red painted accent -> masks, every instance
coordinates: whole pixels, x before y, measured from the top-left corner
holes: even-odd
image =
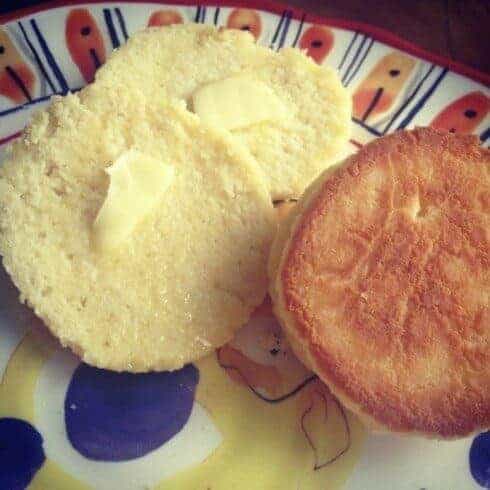
[[[20,136],[22,133],[22,131],[18,131],[18,132],[12,134],[8,136],[1,139],[0,140],[0,146],[1,146]]]
[[[373,88],[374,89],[366,89],[357,91],[353,96],[353,116],[358,119],[362,119],[368,108],[375,98],[377,90]],[[373,116],[377,114],[382,113],[389,109],[393,101],[393,97],[384,91],[367,118],[368,121]]]
[[[435,117],[430,126],[438,129],[442,129],[459,133],[471,133],[480,123],[490,111],[490,100],[486,95],[481,92],[476,91],[467,94],[461,97],[450,104]],[[467,111],[472,111],[468,117]]]
[[[148,27],[163,26],[174,24],[178,24],[183,23],[183,19],[180,13],[176,11],[172,10],[160,10],[152,13],[149,19],[148,23]]]
[[[351,138],[349,141],[350,143],[359,149],[361,149],[364,145],[356,140]]]
[[[490,74],[478,70],[440,55],[432,53],[382,28],[359,22],[343,19],[322,17],[312,14],[307,14],[305,20],[309,22],[363,32],[377,40],[428,61],[442,66],[480,82],[486,85],[490,85]],[[291,11],[293,18],[300,19],[305,14],[302,10],[282,4],[274,0],[202,0],[199,5],[238,7],[256,9],[280,14],[286,9]],[[0,24],[36,12],[48,10],[54,7],[80,4],[75,0],[53,0],[42,5],[17,10],[0,16]],[[196,5],[196,1],[188,0],[173,1],[169,0],[165,4],[182,5]],[[117,6],[126,3],[150,3],[159,4],[163,3],[156,0],[135,0],[131,2],[118,2]],[[84,0],[84,4],[96,4],[101,2],[97,0]]]
[[[234,9],[230,14],[227,21],[227,27],[232,29],[247,30],[251,32],[255,39],[259,39],[262,29],[262,27],[260,15],[257,11],[249,9],[242,9]]]
[[[8,72],[6,69],[0,71],[0,94],[8,98],[17,104],[28,102],[28,98],[23,91]],[[23,83],[30,95],[32,96],[35,80],[35,76],[28,66],[25,63],[21,62],[10,67],[14,71],[17,76]]]
[[[306,53],[318,63],[322,63],[333,47],[334,41],[334,36],[332,31],[328,27],[317,25],[312,25],[303,34],[300,41],[299,46],[301,49],[306,50]]]
[[[71,56],[87,83],[93,82],[96,69],[105,62],[106,56],[105,48],[102,35],[95,20],[88,9],[73,9],[68,15],[65,28],[66,43]]]

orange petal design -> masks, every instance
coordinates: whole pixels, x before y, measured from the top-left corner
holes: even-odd
[[[307,55],[311,57],[317,63],[321,64],[333,47],[334,41],[334,36],[332,31],[326,27],[318,25],[312,25],[302,35],[299,45],[300,49],[306,50]]]
[[[93,81],[95,72],[99,66],[105,62],[106,57],[106,53],[102,35],[94,18],[87,9],[72,9],[68,15],[65,28],[66,43],[71,56],[87,83]]]
[[[416,60],[410,56],[397,52],[393,52],[381,58],[356,89],[353,96],[353,114],[355,118],[365,121],[370,121],[376,116],[386,113],[393,107],[396,99],[402,92],[416,65]]]
[[[183,23],[183,19],[180,13],[174,10],[160,10],[152,13],[149,19],[148,24],[149,27],[160,26],[164,26]]]
[[[227,27],[232,29],[247,30],[252,33],[255,39],[259,38],[262,30],[262,26],[260,16],[258,12],[254,10],[237,8],[232,11],[229,16],[227,22]]]
[[[18,104],[24,103],[32,99],[36,79],[35,75],[31,69],[23,60],[19,52],[3,29],[0,29],[0,94]]]
[[[487,115],[490,109],[490,99],[486,95],[479,91],[475,91],[467,94],[461,97],[450,104],[436,116],[430,125],[434,128],[445,130],[458,133],[471,133],[481,122]]]
[[[383,91],[376,102],[376,98],[377,90],[373,89],[362,89],[355,92],[353,96],[353,105],[355,108],[355,117],[361,120],[365,120],[367,115],[368,117],[385,112],[391,107],[393,100],[389,94]],[[368,112],[372,104],[374,107]]]
[[[231,346],[226,345],[218,350],[218,358],[220,363],[227,371],[230,377],[235,381],[241,384],[246,385],[254,389],[263,389],[270,395],[275,395],[281,381],[279,371],[273,366],[267,366],[256,363]]]

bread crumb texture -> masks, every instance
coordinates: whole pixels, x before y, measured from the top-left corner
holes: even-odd
[[[265,174],[273,200],[300,196],[307,185],[324,169],[335,162],[348,140],[350,133],[351,99],[349,92],[343,87],[335,70],[317,64],[300,51],[289,48],[276,52],[256,44],[250,33],[237,30],[219,30],[211,26],[196,24],[185,24],[145,30],[135,34],[126,44],[112,54],[96,75],[97,84],[117,93],[132,87],[140,89],[149,100],[177,99],[186,103],[192,112],[192,95],[203,86],[239,74],[266,85],[284,105],[285,117],[233,130],[232,134],[255,157]]]
[[[12,145],[7,161],[0,169],[0,249],[4,265],[26,301],[57,337],[90,364],[105,368],[140,372],[157,369],[175,369],[202,356],[228,341],[264,297],[267,285],[265,270],[267,253],[274,228],[273,211],[268,192],[256,162],[226,134],[202,126],[196,116],[188,112],[183,105],[151,102],[135,88],[115,94],[90,86],[78,94],[55,99],[49,109],[37,114],[20,139]],[[91,245],[91,232],[94,221],[106,197],[109,181],[106,169],[122,154],[129,150],[141,152],[172,167],[174,176],[159,205],[145,216],[122,245],[110,253],[98,254]]]

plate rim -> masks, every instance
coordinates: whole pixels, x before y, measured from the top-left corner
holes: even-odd
[[[453,60],[446,56],[437,54],[401,37],[387,29],[363,22],[333,17],[329,17],[307,12],[300,8],[288,5],[277,0],[202,0],[198,2],[194,0],[133,0],[116,2],[112,0],[105,1],[97,0],[51,0],[41,4],[14,10],[0,15],[0,25],[16,20],[28,15],[48,11],[58,7],[71,7],[114,3],[120,5],[141,3],[146,4],[185,6],[189,7],[212,6],[216,7],[247,8],[254,9],[278,15],[284,15],[288,12],[292,19],[354,31],[358,31],[371,37],[375,40],[383,43],[429,62],[436,64],[490,87],[490,74],[460,62]]]

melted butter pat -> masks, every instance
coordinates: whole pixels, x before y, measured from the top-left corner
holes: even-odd
[[[205,123],[213,126],[230,130],[238,129],[268,121],[277,121],[287,117],[287,111],[283,103],[270,87],[263,83],[246,76],[236,76],[205,85],[194,92],[192,98],[194,111]]]
[[[129,237],[138,223],[151,213],[159,203],[174,178],[173,168],[157,159],[139,151],[132,149],[122,154],[106,171],[110,178],[109,186],[106,198],[93,224],[93,242],[95,250],[103,252],[115,249]]]

